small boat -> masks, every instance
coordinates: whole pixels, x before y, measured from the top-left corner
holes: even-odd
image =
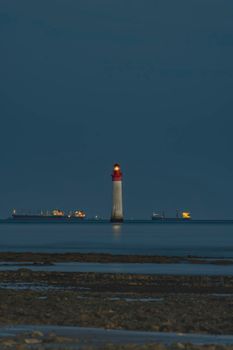
[[[152,220],[164,222],[171,222],[188,221],[192,219],[191,214],[189,211],[182,211],[180,216],[180,214],[178,210],[177,209],[176,216],[174,217],[167,217],[166,218],[165,213],[161,214],[159,213],[153,212],[152,216]]]

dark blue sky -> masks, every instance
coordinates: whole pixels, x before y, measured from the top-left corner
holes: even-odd
[[[1,178],[0,189],[0,216],[7,216],[12,208],[32,209],[57,207],[67,209],[84,208],[90,216],[97,214],[109,216],[111,201],[111,169],[114,162],[120,162],[124,175],[124,196],[125,212],[128,217],[150,217],[152,210],[164,209],[170,215],[175,214],[175,208],[191,210],[194,218],[210,217],[233,218],[233,96],[233,0],[149,0],[145,1],[133,0],[44,0],[36,1],[0,0],[0,116],[1,120],[0,139]]]

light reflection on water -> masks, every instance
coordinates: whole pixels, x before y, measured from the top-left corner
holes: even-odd
[[[233,258],[233,224],[190,224],[186,225],[178,224],[112,224],[108,223],[84,224],[81,223],[76,225],[68,224],[0,224],[0,251],[11,251],[58,252],[99,252],[117,254],[172,255],[183,256],[189,255],[211,257],[229,257]]]
[[[112,226],[112,230],[115,240],[119,240],[121,235],[122,229],[121,231],[122,225],[120,224],[113,224]]]

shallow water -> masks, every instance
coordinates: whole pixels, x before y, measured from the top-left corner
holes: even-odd
[[[0,264],[0,271],[14,271],[20,268],[24,267],[29,268],[33,271],[62,272],[87,272],[110,273],[117,273],[140,274],[161,274],[184,275],[228,275],[233,276],[233,265],[226,265],[200,264],[187,264],[181,263],[173,264],[137,263],[86,263],[72,262],[70,263],[56,263],[52,265],[33,265],[13,263],[7,264],[6,263]]]
[[[53,290],[60,291],[75,290],[84,291],[88,290],[91,288],[77,287],[68,286],[56,285],[48,285],[50,284],[39,282],[41,283],[29,282],[0,282],[0,289],[19,290],[17,291],[28,290],[40,292],[55,291]]]
[[[81,341],[88,340],[88,344],[94,344],[99,345],[107,343],[123,344],[130,343],[138,344],[153,343],[151,342],[170,344],[174,342],[183,342],[197,344],[233,344],[233,335],[216,335],[171,333],[136,331],[114,330],[109,330],[94,328],[71,327],[57,326],[31,326],[26,325],[24,326],[0,327],[0,337],[14,336],[21,333],[27,332],[31,332],[35,330],[41,331],[46,334],[50,332],[54,332],[58,335],[72,338],[79,337]]]
[[[108,223],[84,224],[71,225],[67,224],[22,224],[0,224],[0,251],[10,251],[51,252],[99,252],[117,254],[135,254],[179,256],[195,255],[196,256],[233,258],[233,224],[229,223],[213,224],[150,224],[142,223],[128,224],[126,223],[117,225]]]

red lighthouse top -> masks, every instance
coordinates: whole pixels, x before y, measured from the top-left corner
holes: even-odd
[[[122,174],[121,169],[119,164],[115,164],[113,169],[112,178],[113,181],[121,181],[122,179]]]

